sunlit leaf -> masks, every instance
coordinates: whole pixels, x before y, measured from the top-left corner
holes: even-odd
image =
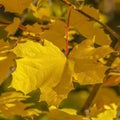
[[[15,66],[15,60],[14,62],[15,56],[16,55],[12,52],[10,52],[10,47],[8,42],[4,42],[3,40],[0,40],[0,70],[1,68],[0,75],[0,83],[2,83],[6,78],[10,76],[10,75],[13,71]]]
[[[18,90],[21,90],[22,92],[27,93],[37,88],[40,88],[41,90],[41,100],[45,100],[49,103],[53,103],[57,102],[57,96],[56,92],[58,92],[57,90],[53,90],[54,88],[60,84],[61,84],[60,89],[64,90],[62,92],[66,91],[66,89],[71,89],[70,85],[69,87],[66,87],[65,85],[66,85],[72,84],[71,78],[68,77],[71,76],[67,73],[65,78],[62,80],[64,72],[66,62],[66,58],[62,52],[55,46],[53,44],[46,40],[45,39],[43,47],[40,43],[34,42],[28,39],[25,40],[28,40],[24,43],[21,43],[16,46],[13,50],[13,52],[17,55],[18,59],[16,59],[17,65],[16,71],[12,74],[13,76],[12,85],[10,85]],[[63,88],[63,86],[64,84],[65,88]],[[59,99],[59,94],[58,97]]]
[[[28,8],[30,4],[32,1],[33,0],[19,0],[21,1],[15,0],[0,0],[0,4],[4,5],[5,9],[5,11],[17,13],[22,13],[24,9]]]
[[[27,96],[24,96],[22,93],[18,92],[13,91],[15,92],[11,91],[13,92],[9,92],[3,93],[0,97],[0,113],[1,113],[7,116],[18,115],[23,115],[24,116],[28,114],[26,110],[24,109],[27,107],[29,106],[27,105],[26,105],[19,101],[22,100],[23,100],[27,98]]]
[[[72,115],[62,111],[56,109],[54,110],[53,110],[49,112],[48,111],[47,117],[48,115],[49,120],[83,120],[85,119],[81,119],[84,117],[77,115]]]
[[[100,113],[95,117],[91,118],[91,120],[105,120],[103,119],[108,120],[112,120],[116,118],[117,112],[117,105],[115,105],[114,103],[109,106],[105,105],[104,108],[105,109],[104,112]]]
[[[6,31],[4,26],[0,26],[0,39],[6,39],[7,37],[7,31]]]
[[[8,87],[10,86],[12,79],[12,75],[10,75],[6,80],[5,78],[5,82],[4,80],[0,86],[0,94],[3,94],[1,93],[11,90],[9,89],[13,89]]]
[[[93,36],[97,36],[96,37],[95,43],[102,45],[110,44],[111,40],[109,36],[108,35],[104,33],[103,29],[98,28],[94,26],[95,22],[90,19],[86,17],[82,14],[74,10],[72,10],[70,18],[71,18],[70,21],[70,25],[76,28],[80,33],[81,34],[85,37],[89,39],[92,39]],[[84,11],[84,8],[83,10],[84,12],[91,15],[92,16],[97,19],[98,19],[99,14],[97,10],[93,8],[91,10],[91,8],[86,6]]]

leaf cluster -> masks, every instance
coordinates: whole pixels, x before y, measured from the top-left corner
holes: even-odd
[[[117,120],[119,116],[117,111],[118,111],[120,105],[118,101],[120,100],[119,96],[110,88],[106,88],[106,86],[117,86],[120,82],[120,53],[118,50],[120,37],[117,33],[113,32],[110,28],[99,21],[100,14],[98,10],[88,5],[84,5],[84,0],[74,2],[67,0],[21,0],[22,1],[14,0],[0,0],[0,50],[0,119],[5,120],[77,120],[101,120],[105,119],[110,120],[115,119]],[[110,35],[104,32],[105,29],[118,39],[117,47],[111,47],[112,41]],[[103,26],[101,27],[96,26],[96,22]],[[70,51],[68,55],[64,55],[66,51]],[[94,86],[99,86],[95,89],[91,90]],[[103,94],[107,94],[106,98],[105,100]],[[85,110],[85,114],[81,113]],[[101,90],[98,92],[98,87]],[[114,96],[111,100],[111,95]]]

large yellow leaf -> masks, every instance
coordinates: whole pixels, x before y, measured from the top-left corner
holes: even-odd
[[[19,13],[23,12],[24,9],[28,8],[30,4],[32,1],[33,0],[0,0],[0,4],[4,5],[5,9],[5,11],[12,12]]]
[[[9,78],[9,76],[13,70],[14,66],[15,68],[15,63],[14,58],[15,60],[15,54],[12,52],[10,52],[10,47],[8,42],[4,42],[3,40],[0,40],[0,85],[8,76]]]
[[[94,46],[94,40],[95,42],[94,38],[90,40],[85,40],[81,43],[75,46],[73,50],[71,52],[69,56],[69,60],[70,59],[74,61],[74,68],[73,72],[75,72],[74,77],[75,81],[79,82],[81,84],[89,84],[102,83],[105,76],[105,72],[108,68],[109,67],[105,66],[98,61],[101,58],[113,51],[110,47],[106,45],[96,48]]]
[[[112,51],[111,47],[105,46],[104,46],[96,48],[94,46],[94,39],[92,40],[86,40],[81,43],[74,48],[71,52],[68,59],[67,59],[61,51],[49,41],[45,40],[43,46],[38,42],[33,42],[32,40],[28,39],[23,39],[24,41],[26,40],[27,41],[23,43],[19,43],[13,50],[14,52],[17,56],[16,63],[17,61],[17,66],[16,71],[12,74],[13,78],[11,86],[25,93],[27,93],[37,88],[40,88],[42,93],[41,96],[41,100],[45,100],[50,104],[58,105],[61,101],[62,99],[66,97],[68,93],[73,87],[72,83],[73,79],[81,84],[94,84],[103,82],[104,74],[107,69],[108,68],[98,61],[98,59],[104,56]]]
[[[71,89],[71,87],[67,88],[66,89],[67,84],[72,84],[70,76],[71,74],[69,73],[63,80],[61,80],[65,67],[66,62],[66,58],[62,52],[55,46],[50,42],[46,40],[44,42],[44,46],[37,42],[34,42],[28,39],[25,40],[27,40],[25,43],[21,43],[16,46],[13,50],[16,55],[17,55],[18,59],[16,59],[17,65],[16,71],[12,74],[13,76],[12,84],[11,86],[15,88],[24,92],[25,93],[27,93],[37,88],[40,88],[42,93],[41,95],[41,99],[44,100],[48,101],[48,103],[56,102],[57,100],[57,93],[56,95],[57,90],[52,90],[58,85],[62,83],[61,90],[62,89],[65,90]],[[66,81],[65,85],[64,82],[62,82],[64,80]],[[62,97],[61,96],[58,95],[58,98]]]

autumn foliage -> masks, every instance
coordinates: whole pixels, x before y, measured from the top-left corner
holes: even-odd
[[[71,2],[68,0],[6,0],[0,0],[0,119],[5,120],[114,120],[118,120],[119,116],[120,98],[114,90],[109,87],[114,86],[119,86],[120,80],[120,53],[119,48],[120,36],[105,24],[100,21],[100,11],[91,6],[84,4],[84,0],[76,1],[78,2]],[[117,41],[114,47],[112,44],[114,40],[109,36],[112,35]]]

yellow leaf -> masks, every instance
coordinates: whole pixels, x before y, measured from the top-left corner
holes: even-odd
[[[32,116],[34,113],[34,115],[38,115],[37,114],[41,112],[39,111],[33,110],[31,109],[33,108],[25,110],[25,108],[26,108],[31,105],[33,104],[25,104],[21,102],[21,100],[25,100],[25,99],[29,97],[27,96],[26,96],[19,92],[13,91],[12,92],[8,92],[1,94],[0,99],[0,113],[1,113],[6,116],[9,117],[16,115],[26,116],[30,115]],[[33,114],[30,113],[32,112],[30,111],[34,111],[33,112]]]
[[[54,89],[58,95],[58,102],[56,104],[60,103],[61,100],[63,100],[63,98],[66,98],[69,91],[70,92],[73,88],[72,79],[73,73],[72,69],[73,71],[73,65],[74,65],[71,60],[68,59],[66,62],[66,65],[65,63],[64,68],[63,73],[62,73],[60,82],[54,87]]]
[[[65,28],[66,24],[62,21],[58,20],[55,20],[51,25],[49,29],[45,31],[44,32],[41,36],[41,38],[42,38],[46,39],[50,41],[62,50],[65,49],[65,38],[64,40],[65,32]]]
[[[0,4],[4,5],[5,9],[5,11],[17,13],[22,13],[24,9],[28,8],[30,4],[32,1],[33,0],[0,0]]]
[[[50,120],[84,120],[82,116],[78,115],[72,115],[66,112],[60,111],[62,110],[54,109],[56,110],[51,110],[51,111],[47,113],[47,115],[49,119]]]
[[[90,119],[93,120],[112,120],[116,118],[117,112],[117,105],[113,104],[110,105],[112,106],[106,106],[108,105],[104,106],[105,110],[104,112],[98,114],[97,117],[94,117]]]
[[[87,6],[89,5],[85,5],[80,8],[80,9],[91,16],[97,19],[98,21],[99,19],[99,10],[94,8],[95,7]]]
[[[56,102],[57,100],[57,93],[56,95],[57,90],[53,90],[57,85],[62,84],[61,89],[63,89],[63,93],[64,91],[63,84],[64,86],[68,83],[72,84],[71,79],[67,79],[66,79],[66,83],[64,84],[64,82],[62,83],[62,76],[64,71],[66,62],[66,58],[62,52],[55,46],[53,44],[46,40],[44,42],[44,46],[37,42],[34,42],[28,39],[26,39],[26,43],[21,43],[16,46],[13,50],[13,52],[17,55],[18,59],[16,59],[17,65],[16,71],[12,74],[13,76],[13,78],[11,86],[17,89],[17,90],[21,90],[22,92],[27,93],[37,88],[40,88],[42,93],[41,96],[41,100],[45,100],[49,103]],[[67,77],[69,78],[70,74],[63,79],[67,78]],[[59,96],[58,94],[58,99],[62,96],[61,95]],[[70,90],[71,88],[70,86],[69,88],[65,88]]]
[[[39,100],[44,100],[48,102],[48,104],[57,105],[63,100],[63,98],[67,97],[68,92],[73,88],[73,84],[72,83],[73,79],[81,84],[92,84],[104,82],[103,81],[105,71],[107,68],[99,62],[97,60],[112,51],[112,49],[107,46],[100,47],[96,48],[94,46],[94,42],[91,40],[86,40],[74,48],[71,52],[68,59],[67,59],[61,51],[49,41],[45,40],[43,46],[39,43],[33,41],[29,39],[21,39],[27,42],[21,43],[19,43],[13,50],[13,51],[17,56],[16,63],[17,61],[17,66],[16,71],[12,74],[13,78],[11,86],[18,90],[23,91],[21,92],[27,93],[37,88],[41,88],[41,99]],[[85,77],[81,78],[83,73]]]
[[[93,102],[93,104],[96,104],[97,108],[101,109],[105,106],[103,105],[108,105],[114,103],[119,106],[120,106],[120,101],[119,103],[120,99],[120,98],[115,91],[116,90],[114,90],[110,88],[105,87],[101,88],[98,92],[98,93],[95,98]]]
[[[27,31],[37,34],[40,34],[42,31],[42,27],[44,26],[37,24],[39,23],[36,23],[31,26],[32,25],[26,25]]]
[[[81,84],[89,84],[102,83],[103,81],[104,76],[105,78],[105,72],[108,68],[109,67],[105,66],[99,62],[98,63],[99,58],[101,58],[113,51],[110,47],[106,45],[96,48],[94,46],[94,40],[95,42],[94,38],[90,40],[85,40],[81,43],[75,46],[73,50],[71,52],[69,56],[69,60],[70,59],[74,61],[74,73],[75,71],[74,77],[75,81],[80,83]]]
[[[80,13],[74,10],[72,10],[70,18],[70,25],[76,28],[80,33],[81,34],[85,37],[89,39],[92,39],[94,35],[95,36],[96,36],[95,44],[96,43],[100,45],[106,45],[110,44],[111,40],[109,36],[106,34],[105,34],[103,29],[98,28],[94,26],[95,22],[96,21],[93,21],[86,17]],[[98,10],[95,9],[87,6],[86,6],[82,8],[83,11],[89,15],[90,15],[95,18],[97,19],[100,17],[98,17],[99,15]]]
[[[0,85],[8,76],[9,78],[9,76],[13,71],[14,66],[15,68],[15,63],[14,58],[15,60],[15,54],[12,52],[10,52],[10,47],[8,42],[4,42],[3,40],[0,40],[0,71],[1,69],[0,74]]]
[[[16,31],[18,28],[20,23],[20,19],[16,18],[14,18],[14,20],[12,24],[8,25],[5,29],[8,33],[9,35],[13,35]]]
[[[40,6],[36,6],[32,4],[31,3],[30,8],[33,12],[33,14],[36,18],[43,19],[45,18],[43,17],[49,17],[50,15],[50,7],[49,9],[50,5],[49,7],[48,3],[43,2],[42,4],[41,2],[41,8]],[[42,6],[43,6],[43,7],[42,8]]]

